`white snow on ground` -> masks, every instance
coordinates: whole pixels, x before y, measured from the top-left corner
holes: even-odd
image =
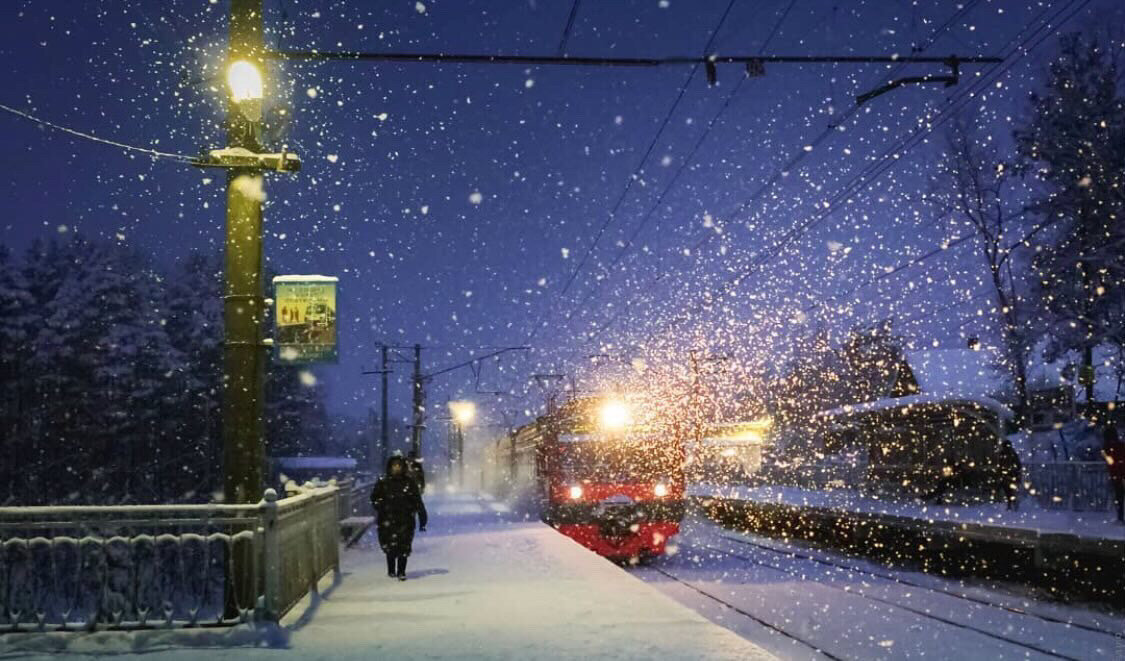
[[[1089,537],[1113,539],[1125,539],[1125,527],[1115,521],[1115,514],[1108,512],[1079,512],[1041,509],[1033,499],[1026,498],[1021,501],[1019,510],[1009,512],[1001,502],[967,506],[939,505],[874,498],[854,490],[844,489],[824,491],[785,486],[760,486],[756,487],[696,484],[689,485],[688,492],[691,496],[721,498],[817,507],[868,513],[910,517],[927,521],[943,521],[1012,527],[1046,533],[1066,533]]]
[[[862,560],[729,531],[704,520],[689,516],[678,539],[678,553],[632,571],[637,575],[693,609],[787,659],[823,658],[821,652],[845,659],[1033,659],[1046,658],[1101,659],[1119,658],[1125,647],[1125,617],[1049,603],[919,573],[890,569]],[[816,562],[809,557],[830,561],[833,566]]]
[[[174,648],[192,642],[186,638],[195,633],[201,648],[224,644],[223,640],[206,640],[203,632],[167,632],[174,640],[144,658],[226,660],[296,658],[303,659],[556,659],[767,659],[773,657],[755,645],[715,624],[537,521],[512,521],[475,497],[441,496],[428,503],[433,513],[428,531],[417,535],[406,583],[387,578],[384,558],[370,534],[344,556],[344,579],[310,610],[283,623],[289,638],[287,650],[253,647],[251,642],[234,637],[224,642],[244,647],[220,647],[203,652],[196,648]],[[127,657],[156,632],[97,634],[29,634],[19,643],[22,647],[65,648],[73,659],[97,652]],[[5,644],[14,645],[14,636],[0,637],[0,659]]]

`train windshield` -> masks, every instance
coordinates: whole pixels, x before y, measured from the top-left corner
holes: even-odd
[[[682,457],[673,444],[582,442],[562,445],[558,456],[560,474],[569,479],[615,482],[637,482],[676,478],[680,475],[682,468]]]

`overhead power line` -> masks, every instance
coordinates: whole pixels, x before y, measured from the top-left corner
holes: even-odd
[[[58,124],[6,105],[0,104],[0,109],[53,130],[91,141],[126,150],[145,154],[155,158],[163,158],[189,164],[194,164],[198,162],[197,158],[181,154],[161,151],[132,145],[101,137]]]
[[[855,175],[844,188],[837,192],[822,211],[791,229],[771,248],[759,255],[745,272],[735,276],[728,282],[737,285],[742,279],[758,273],[758,268],[781,254],[785,247],[830,216],[849,196],[862,189],[893,167],[903,153],[918,145],[925,138],[948,121],[973,97],[997,78],[1005,73],[1029,52],[1037,47],[1091,0],[1084,0],[1066,16],[1041,36],[1036,35],[1049,27],[1055,19],[1070,10],[1078,0],[1070,0],[1069,5],[1060,10],[1027,37],[1009,53],[1009,57],[1015,56],[1004,66],[988,71],[970,86],[955,96],[933,121],[919,127],[910,134],[885,150],[880,158]]]
[[[571,9],[569,13],[568,18],[559,46],[558,51],[560,55],[564,55],[566,50],[567,43],[577,15],[580,3],[580,0],[573,0]]]
[[[830,55],[730,55],[677,56],[646,58],[622,58],[583,56],[476,54],[410,53],[345,51],[268,51],[266,57],[279,60],[392,62],[405,63],[496,64],[510,64],[528,66],[555,65],[605,67],[656,67],[689,65],[752,64],[878,64],[915,63],[946,64],[954,60],[964,64],[984,64],[1001,62],[1001,58],[989,56],[959,57],[879,55],[872,56]]]
[[[699,68],[696,63],[680,86],[675,100],[662,120],[658,129],[626,183],[620,195],[559,292],[551,297],[549,302],[566,295],[591,255],[597,247],[608,226],[612,223],[632,188],[634,182],[638,180],[644,167],[684,97],[689,86]],[[705,54],[711,49],[718,34],[737,0],[730,0],[702,50]],[[549,304],[541,310],[529,332],[527,343],[532,342],[553,307]]]
[[[740,214],[781,180],[785,172],[790,171],[813,151],[801,147],[786,164],[777,168],[769,178],[759,186],[751,196],[742,202],[727,216],[732,218]],[[667,194],[669,188],[665,188],[657,202],[642,219],[640,225],[615,257],[606,276],[582,300],[574,309],[581,310],[600,287],[610,280],[617,271],[613,270],[625,254],[635,243],[636,237]],[[939,36],[968,14],[981,0],[973,0],[964,5],[933,31],[923,44],[915,47],[915,52],[920,52],[933,45]],[[860,106],[856,104],[834,119],[823,131],[807,144],[815,148],[836,131],[838,127],[857,113]],[[694,254],[702,247],[717,235],[709,231],[691,247]],[[893,79],[906,64],[901,64],[881,77],[878,84]],[[598,336],[624,313],[623,307],[593,335]],[[792,7],[792,2],[770,34],[769,40],[773,37]],[[686,160],[669,183],[669,187],[676,181],[686,165]],[[650,284],[655,284],[666,277],[669,273],[663,272]],[[691,155],[701,146],[703,135],[692,150]],[[720,112],[724,112],[731,100],[729,96]],[[762,52],[768,47],[769,41],[763,43]],[[739,80],[738,87],[745,81],[745,77]]]
[[[675,172],[664,187],[654,203],[645,214],[608,266],[604,270],[605,276],[595,287],[591,288],[578,304],[567,313],[566,320],[571,317],[575,309],[580,309],[587,303],[603,284],[611,278],[617,265],[635,244],[636,239],[644,229],[669,192],[673,189],[686,168],[690,165],[718,120],[726,111],[744,83],[751,76],[747,75],[740,78],[718,111],[711,119]],[[762,53],[770,44],[796,3],[796,0],[790,0],[759,50]]]
[[[978,78],[972,85],[954,96],[946,107],[938,113],[938,119],[917,129],[884,152],[881,157],[858,173],[834,196],[828,206],[819,214],[792,228],[764,254],[760,254],[750,265],[723,283],[722,290],[714,296],[712,302],[717,301],[756,272],[758,267],[779,254],[781,248],[835,211],[842,200],[873,182],[901,160],[901,154],[917,145],[927,136],[947,121],[954,111],[965,104],[965,98],[971,98],[1036,48],[1088,4],[1091,0],[1071,0],[1028,34],[1028,27],[1020,31],[1008,44],[1014,43],[1022,37],[1023,41],[1011,49],[1001,62],[1008,61],[1004,67],[998,64]],[[623,307],[609,320],[594,332],[588,334],[586,345],[613,325],[624,313]],[[675,325],[688,319],[687,315],[681,315],[670,324]],[[1050,12],[1049,8],[1040,13],[1040,17]],[[663,279],[666,273],[658,277],[653,283]],[[649,340],[655,334],[655,330],[649,334]],[[1046,34],[1039,35],[1046,28]],[[697,245],[702,245],[707,237]]]
[[[900,159],[901,154],[917,145],[927,136],[946,122],[961,107],[970,99],[1035,49],[1092,0],[1070,0],[1066,5],[1025,37],[1021,43],[1011,49],[1005,59],[1011,58],[1004,67],[997,65],[983,75],[968,88],[951,99],[948,106],[938,113],[937,119],[917,129],[908,136],[886,150],[878,160],[853,177],[847,185],[836,194],[821,213],[790,229],[771,249],[760,255],[747,267],[723,283],[722,288],[713,298],[712,303],[717,301],[742,283],[747,278],[758,273],[761,266],[779,255],[784,247],[832,214],[838,207],[840,203],[856,192],[863,189],[893,167]],[[672,324],[681,323],[689,317],[682,314]],[[649,334],[649,339],[655,335],[655,330]],[[1012,41],[1020,38],[1018,34]]]

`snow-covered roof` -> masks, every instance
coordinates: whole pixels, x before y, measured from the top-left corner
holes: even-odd
[[[1009,378],[996,366],[998,361],[994,353],[988,350],[958,349],[935,350],[906,352],[905,357],[914,375],[921,394],[969,399],[984,398],[994,399],[1010,389]]]
[[[846,405],[817,413],[815,417],[822,419],[888,410],[915,406],[949,404],[969,404],[993,411],[1000,417],[1006,419],[1012,418],[1013,414],[1009,408],[1000,402],[988,396],[964,397],[925,393],[911,396],[885,398],[859,404]]]

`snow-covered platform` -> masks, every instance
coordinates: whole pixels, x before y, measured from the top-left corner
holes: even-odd
[[[503,505],[474,496],[449,494],[426,498],[431,517],[427,532],[417,534],[405,583],[387,577],[384,558],[371,531],[343,555],[343,578],[316,603],[300,604],[282,625],[285,650],[262,647],[261,636],[230,631],[101,633],[89,635],[32,634],[55,639],[19,646],[81,653],[113,653],[115,659],[131,651],[148,651],[146,658],[173,659],[275,659],[291,655],[303,659],[586,659],[765,659],[774,657],[745,639],[707,619],[537,521],[517,520]],[[201,654],[199,647],[215,648]]]
[[[1052,580],[1063,577],[1074,586],[1086,584],[1093,597],[1118,601],[1125,592],[1125,529],[1109,512],[1069,512],[1040,509],[1033,500],[1025,499],[1018,511],[1008,511],[1003,504],[948,506],[882,499],[845,489],[825,491],[782,486],[759,486],[691,485],[688,494],[714,518],[740,524],[763,533],[797,537],[861,552],[893,546],[899,553],[925,562],[942,555],[949,559],[960,553],[984,569],[997,560],[1010,567],[1024,566],[1025,574],[1034,581],[1046,570],[1061,570],[1048,575]]]

